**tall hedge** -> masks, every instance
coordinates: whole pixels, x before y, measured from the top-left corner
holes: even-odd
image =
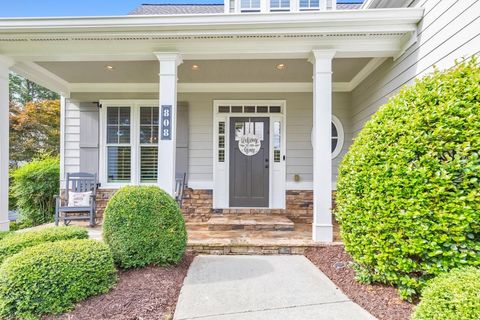
[[[122,188],[110,199],[105,210],[103,226],[103,238],[110,247],[117,265],[123,268],[141,267],[149,264],[162,265],[178,263],[182,258],[186,248],[187,237],[184,219],[182,214],[174,199],[158,187],[152,186],[128,186]]]
[[[83,239],[81,240],[68,240],[42,244],[25,249],[21,252],[5,260],[0,267],[0,318],[5,319],[39,319],[43,314],[64,312],[72,308],[76,302],[96,294],[108,292],[116,282],[116,271],[110,250],[104,243],[93,240]]]
[[[20,167],[12,173],[13,178],[12,191],[21,215],[22,220],[31,225],[38,225],[46,222],[53,221],[55,206],[54,197],[59,191],[59,174],[60,170],[58,157],[46,157],[34,160]]]
[[[341,233],[347,250],[356,262],[358,279],[368,282],[376,281],[399,286],[402,297],[407,298],[418,293],[427,280],[438,274],[460,266],[480,265],[480,69],[475,58],[442,72],[438,71],[403,89],[376,113],[360,132],[340,166],[337,187],[337,217],[341,225]]]

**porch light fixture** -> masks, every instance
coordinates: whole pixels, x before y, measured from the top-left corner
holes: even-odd
[[[114,70],[114,67],[111,65],[106,65],[105,68],[110,71]]]
[[[192,65],[191,69],[194,71],[196,71],[200,69],[199,65],[193,64],[195,65]]]
[[[286,64],[281,63],[276,65],[276,69],[281,70],[287,69],[286,68]]]

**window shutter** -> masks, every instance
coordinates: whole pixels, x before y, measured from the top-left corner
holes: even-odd
[[[98,174],[99,156],[99,117],[98,108],[96,103],[82,102],[80,106],[80,171],[85,172]]]

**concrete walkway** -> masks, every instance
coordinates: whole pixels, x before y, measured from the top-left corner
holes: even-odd
[[[303,256],[197,256],[191,265],[181,291],[174,318],[175,320],[192,319],[224,320],[269,319],[291,319],[314,320],[334,319],[361,320],[376,319],[366,311],[350,300],[320,271],[307,259]]]

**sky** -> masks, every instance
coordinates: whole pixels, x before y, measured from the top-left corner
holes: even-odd
[[[138,6],[143,3],[223,3],[223,0],[72,0],[0,0],[0,17],[42,17],[65,16],[91,16],[114,15],[123,15],[127,14]],[[350,2],[362,2],[362,0],[342,0]]]

